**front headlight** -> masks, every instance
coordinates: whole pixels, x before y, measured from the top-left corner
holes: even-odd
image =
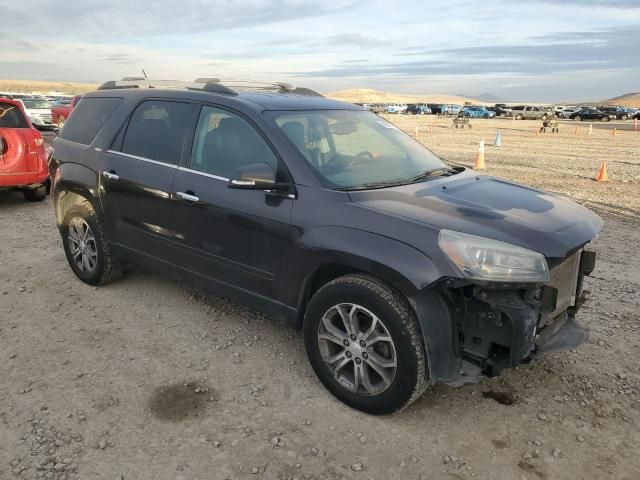
[[[440,247],[466,278],[477,280],[501,282],[545,282],[549,281],[548,265],[544,256],[537,252],[503,242],[482,237],[443,229],[440,233],[438,242]]]

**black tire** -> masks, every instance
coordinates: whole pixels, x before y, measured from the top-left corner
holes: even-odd
[[[105,239],[104,230],[98,219],[96,212],[88,202],[84,202],[73,206],[66,212],[60,229],[65,253],[69,264],[71,268],[78,278],[84,282],[91,285],[103,285],[114,281],[120,278],[124,272],[124,265],[114,256],[108,243]],[[95,240],[95,250],[97,253],[97,257],[94,268],[90,271],[82,271],[76,264],[71,253],[69,237],[69,226],[75,217],[84,221],[90,228]]]
[[[420,329],[414,314],[406,299],[392,288],[374,277],[362,274],[352,274],[335,279],[324,286],[313,296],[306,310],[304,324],[305,345],[309,360],[317,376],[327,389],[337,398],[351,407],[370,414],[380,415],[393,413],[407,406],[420,397],[428,385],[428,374],[424,343]],[[322,357],[318,336],[319,327],[323,317],[331,308],[342,303],[353,303],[365,308],[377,316],[384,324],[393,342],[396,358],[396,367],[395,374],[386,389],[375,395],[369,395],[353,392],[338,382]]]
[[[486,114],[483,114],[483,118],[487,119],[489,118],[489,114],[488,113],[484,113]]]
[[[26,201],[33,202],[38,202],[42,201],[46,198],[47,192],[47,187],[43,185],[36,188],[22,189],[23,195]]]
[[[623,121],[628,119],[629,117],[628,115],[624,114],[620,117],[621,121],[622,119]]]
[[[605,116],[601,118],[601,121],[604,122],[608,122],[610,121],[610,117],[606,116]]]
[[[582,121],[582,118],[578,115],[574,117],[574,120],[577,121]]]
[[[517,114],[515,117],[516,120],[523,120],[523,115],[521,114]]]

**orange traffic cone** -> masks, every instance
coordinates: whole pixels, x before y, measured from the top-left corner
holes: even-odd
[[[590,124],[587,132],[587,135],[591,135],[593,131],[593,128],[592,124]]]
[[[474,169],[477,170],[485,170],[486,168],[484,154],[484,139],[481,139],[476,157]]]
[[[608,180],[607,168],[607,164],[604,160],[599,170],[599,172],[596,178],[596,181],[601,182],[607,182]]]
[[[612,131],[612,135],[611,133],[612,136],[616,136],[616,130],[618,129],[614,128]]]

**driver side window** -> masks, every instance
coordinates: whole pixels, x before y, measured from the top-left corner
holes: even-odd
[[[228,179],[239,178],[239,168],[249,165],[259,163],[265,163],[269,165],[277,172],[278,164],[277,158],[269,146],[255,129],[245,119],[228,111],[208,106],[203,106],[198,121],[191,154],[190,168],[199,171]]]

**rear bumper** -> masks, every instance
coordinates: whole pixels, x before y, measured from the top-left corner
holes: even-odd
[[[12,174],[4,174],[0,173],[0,187],[17,187],[36,186],[44,184],[49,178],[48,172],[45,173],[41,172],[34,172],[36,173],[26,172],[28,173]]]

